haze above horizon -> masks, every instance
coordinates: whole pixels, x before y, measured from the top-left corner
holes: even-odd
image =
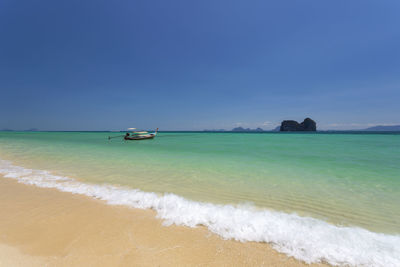
[[[376,1],[366,0],[344,1],[247,1],[207,0],[198,2],[186,1],[63,1],[6,1],[0,1],[0,129],[6,128],[20,130],[35,128],[46,130],[109,130],[133,127],[146,129],[181,130],[230,129],[235,127],[273,129],[284,119],[302,120],[308,116],[318,122],[318,129],[346,130],[366,128],[377,125],[400,125],[400,30],[400,2],[393,0]]]

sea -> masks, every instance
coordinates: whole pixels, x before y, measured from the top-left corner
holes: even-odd
[[[123,205],[135,208],[155,210],[165,226],[173,224],[192,227],[203,226],[225,239],[231,239],[243,242],[266,242],[278,251],[307,263],[325,262],[334,265],[359,266],[400,266],[400,133],[334,132],[299,133],[161,132],[152,140],[124,141],[119,132],[0,132],[0,175],[24,183],[84,195],[102,200],[111,205]]]

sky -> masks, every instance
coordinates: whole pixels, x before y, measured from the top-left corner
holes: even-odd
[[[315,119],[318,129],[359,129],[371,126],[400,124],[400,0],[334,0],[280,0],[270,1],[204,0],[200,1],[176,0],[125,0],[109,1],[0,0],[0,129],[81,130],[120,130],[132,127],[143,129],[179,130],[228,129],[239,126],[254,128],[273,129],[284,119],[303,120],[306,116]]]

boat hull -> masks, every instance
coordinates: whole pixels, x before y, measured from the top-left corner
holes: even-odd
[[[156,136],[154,135],[150,135],[146,136],[134,136],[124,137],[125,140],[139,140],[152,139]]]

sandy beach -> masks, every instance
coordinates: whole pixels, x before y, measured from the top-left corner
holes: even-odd
[[[181,226],[163,226],[161,220],[155,218],[155,212],[148,210],[141,210],[118,206],[107,205],[101,201],[92,199],[84,196],[60,192],[54,189],[46,189],[20,184],[15,181],[0,177],[0,266],[164,266],[304,266],[304,264],[275,251],[267,244],[249,242],[245,243],[228,240],[224,240],[201,227],[195,229]]]

